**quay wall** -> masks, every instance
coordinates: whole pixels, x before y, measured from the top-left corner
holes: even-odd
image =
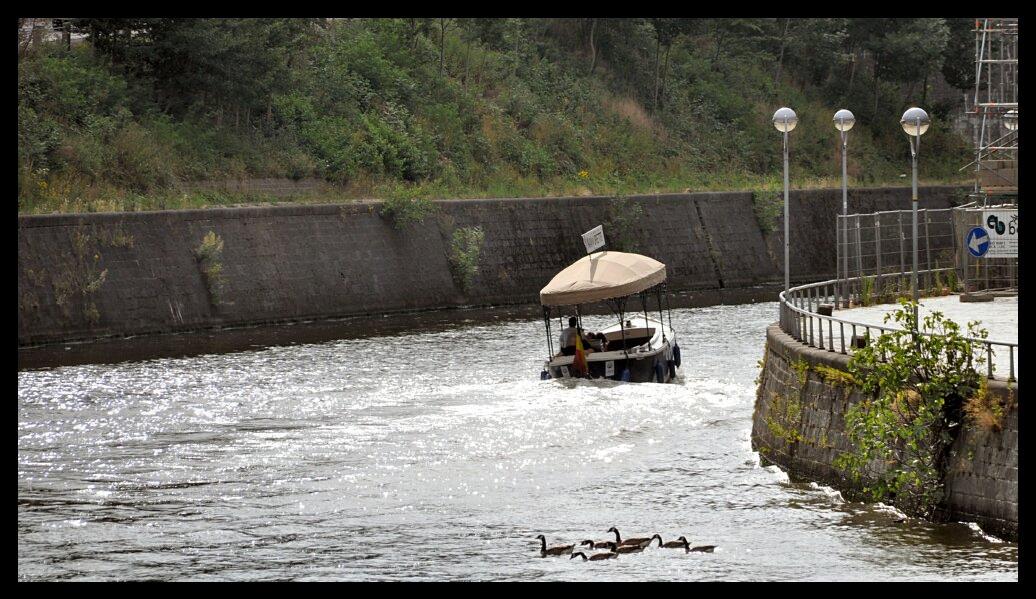
[[[847,410],[862,399],[859,390],[826,381],[814,368],[819,365],[846,370],[848,355],[809,347],[786,334],[775,324],[767,329],[765,356],[759,382],[753,420],[752,445],[765,464],[777,464],[796,480],[815,481],[843,491],[858,491],[860,487],[832,465],[837,456],[851,449],[844,422]],[[945,476],[946,491],[938,516],[949,521],[975,522],[985,531],[1011,541],[1018,539],[1018,387],[999,380],[990,380],[989,393],[1001,398],[1012,397],[1000,431],[983,430],[967,422],[952,446]],[[877,466],[871,466],[870,475],[875,475]]]
[[[783,220],[761,226],[750,191],[630,196],[625,202],[641,207],[640,217],[620,226],[614,198],[598,197],[437,201],[435,215],[399,230],[377,202],[334,205],[301,205],[144,212],[18,216],[18,346],[371,314],[466,306],[537,303],[539,291],[555,273],[585,253],[580,234],[601,223],[613,248],[621,234],[636,250],[666,263],[670,290],[705,294],[783,282]],[[790,197],[791,279],[806,282],[835,276],[835,216],[842,210],[840,189],[794,191]],[[466,288],[451,271],[449,258],[454,229],[478,225],[486,232],[477,274]],[[910,188],[851,189],[849,200],[851,213],[909,207]],[[933,186],[920,189],[921,208],[944,208],[955,204],[962,195],[960,186]],[[200,261],[198,251],[210,231],[223,241],[214,279],[211,262]]]

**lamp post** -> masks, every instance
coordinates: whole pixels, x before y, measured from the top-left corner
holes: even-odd
[[[917,210],[918,202],[918,186],[917,155],[919,150],[920,136],[926,132],[930,125],[930,119],[928,115],[922,108],[912,107],[905,112],[901,119],[901,125],[910,138],[913,177],[912,184],[912,223],[913,239],[912,243],[913,261],[913,270],[911,278],[915,333],[919,327],[918,318],[918,311],[919,297],[917,276],[918,272]]]
[[[790,286],[789,255],[789,181],[788,166],[789,162],[788,139],[788,134],[797,124],[797,116],[793,110],[783,106],[775,112],[772,119],[775,128],[783,133],[784,184],[784,277],[785,281],[784,288],[786,294]]]
[[[840,133],[842,144],[842,184],[843,198],[842,213],[843,217],[842,242],[846,246],[844,250],[835,253],[843,253],[842,271],[843,283],[841,284],[843,300],[848,308],[847,289],[848,274],[847,259],[848,247],[847,238],[847,190],[847,139],[848,131],[854,126],[855,118],[851,111],[844,109],[836,111],[833,119],[835,127]]]

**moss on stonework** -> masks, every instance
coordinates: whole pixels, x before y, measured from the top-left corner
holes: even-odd
[[[826,383],[839,387],[854,387],[856,384],[856,380],[849,372],[836,368],[823,365],[817,365],[812,368],[817,372]]]
[[[804,439],[800,431],[802,414],[801,398],[796,395],[786,396],[771,390],[771,408],[769,414],[765,419],[766,426],[774,436],[783,440],[788,444],[794,444]]]

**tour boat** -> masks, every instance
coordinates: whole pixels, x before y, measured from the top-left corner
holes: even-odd
[[[680,353],[672,323],[665,283],[666,273],[664,264],[646,256],[624,252],[602,251],[582,258],[557,274],[540,292],[547,332],[549,359],[545,361],[541,378],[575,378],[608,379],[632,382],[668,382],[673,379],[680,364]],[[584,348],[583,357],[555,352],[551,322],[555,312],[563,329],[566,316],[575,316],[582,331],[582,304],[605,303],[617,318],[616,323],[598,332],[583,331],[583,335],[598,334],[604,338],[590,341],[598,347]],[[663,296],[669,317],[667,326],[663,312]],[[629,305],[629,298],[639,297],[639,304]],[[567,315],[565,308],[574,308]]]

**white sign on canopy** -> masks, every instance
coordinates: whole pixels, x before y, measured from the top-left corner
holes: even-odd
[[[582,238],[588,254],[605,246],[605,241],[602,224],[583,234]]]

